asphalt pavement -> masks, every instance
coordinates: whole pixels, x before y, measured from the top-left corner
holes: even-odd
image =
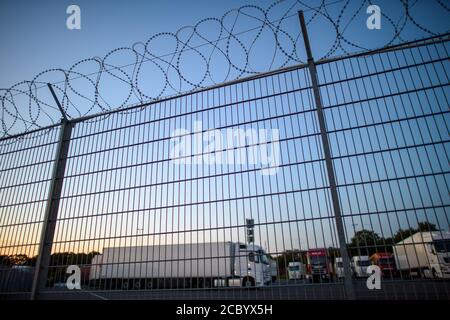
[[[129,299],[138,300],[142,299],[159,300],[181,299],[186,300],[280,300],[327,300],[346,299],[346,292],[342,282],[322,283],[309,283],[305,281],[296,281],[280,280],[262,288],[224,288],[202,289],[169,289],[147,290],[95,290],[85,287],[80,290],[69,290],[63,287],[57,288],[49,288],[39,294],[39,300],[58,299],[108,300],[113,299]],[[394,300],[417,299],[450,300],[450,281],[436,280],[386,280],[381,282],[381,289],[368,290],[365,279],[353,280],[355,299],[374,300]],[[29,293],[12,293],[4,294],[0,293],[0,299],[29,299]]]

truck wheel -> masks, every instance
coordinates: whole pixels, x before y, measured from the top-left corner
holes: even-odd
[[[254,285],[254,281],[251,277],[247,277],[243,279],[242,286],[247,288],[254,287],[255,283]]]

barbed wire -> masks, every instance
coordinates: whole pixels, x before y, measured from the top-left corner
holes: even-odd
[[[359,24],[354,28],[365,28],[366,8],[374,3],[369,0],[342,0],[332,1],[320,0],[315,6],[300,0],[280,0],[272,3],[266,8],[254,5],[245,5],[227,12],[220,18],[206,18],[191,26],[184,26],[173,33],[163,32],[153,35],[144,42],[138,42],[128,47],[115,48],[101,57],[93,57],[80,60],[67,69],[54,68],[44,70],[29,80],[19,82],[8,88],[0,89],[0,138],[58,123],[62,117],[48,91],[47,83],[51,83],[60,99],[61,106],[69,119],[123,108],[148,102],[228,81],[305,62],[304,53],[297,15],[298,10],[304,10],[310,34],[316,31],[325,38],[329,38],[328,45],[323,45],[324,39],[319,39],[322,51],[319,58],[326,58],[355,51],[375,49],[352,35],[359,33],[351,28],[352,24]],[[377,48],[410,40],[411,28],[416,36],[429,36],[448,31],[450,24],[439,30],[433,30],[421,21],[421,10],[413,10],[420,3],[436,7],[450,20],[450,6],[441,0],[389,1],[389,10],[380,9],[384,25],[383,42],[376,42]],[[160,47],[171,48],[168,53],[157,53]]]

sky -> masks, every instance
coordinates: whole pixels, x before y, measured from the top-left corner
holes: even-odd
[[[0,52],[0,68],[1,72],[0,87],[7,87],[17,82],[31,78],[36,74],[45,69],[55,67],[66,68],[75,62],[83,58],[102,55],[116,47],[128,46],[136,42],[141,41],[158,32],[175,32],[179,27],[190,25],[207,16],[220,16],[230,9],[241,6],[242,2],[237,0],[219,1],[198,0],[194,1],[111,1],[103,0],[91,1],[87,0],[73,1],[29,1],[21,0],[17,1],[3,0],[0,4],[0,37],[2,41],[2,48]],[[66,8],[72,4],[77,4],[81,10],[81,30],[68,30],[66,26]],[[260,1],[262,5],[269,1]]]
[[[421,0],[411,3],[408,11],[412,19],[405,20],[405,11],[401,1],[383,1],[377,2],[383,15],[381,21],[381,30],[369,30],[366,26],[367,17],[366,6],[359,1],[328,0],[321,12],[329,14],[329,19],[311,9],[319,7],[322,1],[314,0],[301,3],[294,0],[286,0],[270,8],[272,1],[265,0],[241,1],[198,0],[194,1],[67,1],[17,1],[3,0],[0,4],[0,38],[2,42],[0,53],[0,92],[5,108],[12,116],[6,112],[1,114],[2,132],[17,133],[58,122],[60,115],[45,83],[49,82],[59,86],[56,91],[69,117],[76,117],[89,113],[96,113],[190,90],[198,86],[206,86],[244,76],[306,61],[302,40],[299,36],[299,22],[296,13],[298,9],[304,9],[307,22],[314,18],[307,26],[314,57],[318,59],[328,55],[334,56],[350,52],[376,48],[390,42],[396,32],[394,24],[402,37],[397,40],[412,40],[448,30],[448,14],[438,2]],[[96,100],[93,87],[87,80],[96,81],[99,69],[97,63],[90,60],[76,65],[69,77],[76,77],[78,73],[89,74],[88,78],[72,80],[67,92],[68,101],[62,98],[64,76],[61,72],[54,71],[41,74],[45,70],[59,68],[66,70],[82,59],[103,57],[116,48],[129,48],[138,42],[144,43],[154,35],[167,32],[173,33],[185,26],[192,26],[203,19],[211,17],[221,18],[225,12],[245,5],[257,6],[268,10],[267,19],[274,22],[285,14],[277,40],[267,26],[261,30],[253,28],[261,26],[262,11],[252,6],[243,9],[238,16],[235,11],[227,15],[223,22],[225,28],[238,36],[229,42],[223,41],[216,43],[227,55],[233,65],[229,74],[230,63],[214,46],[204,46],[198,51],[211,60],[207,64],[197,52],[189,51],[167,57],[157,65],[147,62],[140,65],[139,73],[134,73],[135,57],[130,51],[119,50],[108,56],[105,63],[116,66],[129,65],[110,74],[103,72],[98,87],[100,99]],[[156,56],[166,55],[178,50],[171,35],[164,34],[157,37],[149,44],[149,51]],[[30,100],[28,95],[17,93],[31,89],[28,85],[17,86],[13,92],[15,105],[7,98],[6,89],[22,81],[36,79],[39,89],[35,94],[39,100],[47,105]],[[79,5],[81,12],[81,30],[70,30],[66,27],[67,7],[72,4]],[[209,20],[201,24],[197,31],[208,39],[220,39],[216,22]],[[197,36],[191,37],[192,29],[184,28],[178,35],[182,41],[189,39],[189,46],[205,45],[205,40]],[[344,49],[332,49],[336,39],[335,25],[346,38],[340,42]],[[167,62],[170,58],[180,63],[178,68],[169,68]],[[16,110],[26,120],[14,122]],[[124,84],[124,79],[139,89],[139,93]],[[142,45],[137,45],[137,51],[142,52]]]

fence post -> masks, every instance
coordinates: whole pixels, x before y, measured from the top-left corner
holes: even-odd
[[[307,56],[308,67],[310,74],[318,118],[323,149],[332,200],[338,237],[344,272],[344,285],[347,299],[355,299],[355,295],[350,264],[350,261],[347,249],[344,226],[339,204],[339,200],[337,191],[335,175],[331,157],[330,147],[327,133],[319,87],[316,66],[313,58],[308,35],[305,21],[303,11],[299,11],[298,13]]]
[[[53,168],[52,175],[45,212],[43,226],[40,239],[38,255],[36,263],[31,293],[31,301],[36,299],[40,289],[45,288],[48,276],[48,272],[50,261],[52,247],[59,207],[60,198],[62,189],[67,157],[70,143],[72,128],[75,126],[67,118],[50,84],[49,88],[63,116],[61,123],[59,138]]]

